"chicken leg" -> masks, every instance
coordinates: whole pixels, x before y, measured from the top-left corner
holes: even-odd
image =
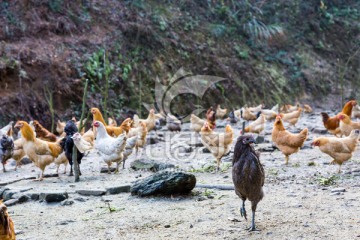
[[[6,172],[5,165],[6,164],[2,163],[3,167],[3,172]]]
[[[254,231],[260,231],[260,230],[256,228],[255,223],[255,215],[257,204],[257,202],[252,202],[252,223],[251,225],[247,230],[251,231],[249,232]]]
[[[285,155],[285,165],[288,165],[289,157],[288,155]]]
[[[240,209],[241,216],[245,218],[246,221],[247,219],[247,214],[245,208],[245,201],[243,198],[242,202],[243,201],[242,203],[242,207]]]

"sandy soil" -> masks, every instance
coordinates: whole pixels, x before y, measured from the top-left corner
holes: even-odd
[[[353,239],[360,238],[360,182],[360,150],[357,150],[352,160],[344,163],[341,174],[337,174],[338,166],[328,165],[331,159],[317,149],[311,149],[308,142],[318,135],[310,133],[309,140],[300,152],[291,156],[289,165],[285,167],[283,155],[278,151],[261,153],[261,160],[266,170],[265,196],[258,206],[256,218],[257,227],[262,231],[249,233],[244,229],[250,225],[250,219],[246,220],[241,217],[239,212],[240,200],[233,191],[209,190],[195,188],[189,196],[181,196],[138,198],[127,193],[97,197],[88,197],[75,194],[76,189],[104,189],[108,187],[128,184],[152,174],[151,172],[141,172],[128,169],[135,156],[131,157],[126,164],[126,169],[115,175],[102,174],[98,171],[104,164],[94,155],[90,155],[83,161],[81,182],[74,183],[73,178],[62,174],[57,178],[48,178],[41,182],[24,180],[5,186],[11,189],[32,189],[28,192],[65,191],[69,192],[69,200],[75,201],[71,206],[65,206],[36,201],[32,201],[8,207],[15,225],[18,239],[192,239]],[[194,173],[198,183],[215,184],[232,184],[230,162],[232,154],[224,158],[222,173],[200,172],[205,166],[214,165],[214,159],[211,154],[202,153],[202,148],[196,148],[190,153],[181,153],[180,148],[189,142],[190,133],[168,135],[166,131],[159,131],[167,141],[152,145],[148,145],[142,156],[165,162],[174,163],[177,167],[174,171],[184,169]],[[8,173],[0,173],[1,182],[37,175],[39,170],[31,164],[24,166],[16,171],[8,164]],[[304,115],[297,127],[322,128],[320,117],[316,115]],[[335,184],[330,186],[321,186],[319,178],[335,177]],[[272,124],[268,122],[264,138],[269,142]],[[46,169],[46,173],[55,173],[55,166],[51,166]],[[344,188],[346,192],[336,193],[331,191],[336,188]],[[249,201],[246,206],[249,217],[251,212]],[[257,145],[258,148],[270,145],[266,143]],[[315,166],[308,166],[308,162],[314,162]],[[240,123],[235,130],[238,136]],[[165,143],[172,139],[172,146]],[[196,135],[191,135],[194,141]],[[114,210],[109,212],[109,206]],[[222,127],[217,131],[224,131]]]

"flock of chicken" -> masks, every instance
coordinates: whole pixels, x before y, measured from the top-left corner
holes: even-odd
[[[43,180],[45,167],[54,162],[58,165],[57,173],[61,164],[65,164],[65,174],[67,164],[70,163],[71,167],[70,175],[73,174],[72,165],[73,149],[77,150],[77,162],[81,164],[81,158],[90,151],[94,150],[108,166],[108,172],[111,173],[110,165],[116,162],[116,171],[119,171],[119,167],[122,161],[124,169],[125,161],[136,148],[136,153],[145,146],[147,133],[157,128],[160,119],[166,119],[167,127],[170,131],[181,131],[181,121],[171,114],[165,115],[161,113],[156,114],[154,110],[150,110],[147,119],[140,119],[136,114],[131,118],[125,119],[118,127],[115,120],[110,118],[107,124],[98,108],[90,108],[93,116],[93,127],[86,132],[75,119],[64,122],[57,121],[57,131],[61,136],[56,136],[45,128],[36,120],[28,123],[24,121],[18,121],[14,127],[20,130],[16,140],[14,140],[12,121],[0,130],[0,158],[5,172],[5,165],[8,159],[12,158],[19,163],[22,158],[26,156],[42,171],[39,180]],[[256,230],[254,219],[256,206],[263,196],[262,187],[264,183],[264,170],[256,153],[251,144],[255,142],[252,136],[242,134],[246,132],[260,133],[264,130],[266,121],[271,121],[275,119],[272,132],[272,141],[284,155],[287,164],[291,154],[298,152],[303,145],[308,136],[308,129],[306,128],[296,134],[291,133],[285,129],[283,122],[287,122],[291,126],[295,126],[299,119],[303,110],[308,113],[312,112],[311,106],[304,105],[302,109],[299,104],[295,106],[285,105],[280,108],[276,105],[271,109],[263,109],[262,105],[255,107],[244,107],[238,110],[230,112],[226,120],[230,122],[223,133],[215,132],[217,118],[223,119],[228,111],[218,105],[216,109],[210,107],[206,113],[206,118],[202,119],[192,113],[190,120],[190,129],[198,133],[203,144],[213,155],[217,161],[217,169],[219,169],[221,158],[229,152],[232,145],[234,133],[231,124],[237,123],[241,119],[250,122],[243,130],[235,145],[233,161],[233,180],[237,194],[243,201],[241,215],[246,218],[245,200],[249,199],[252,203],[253,219],[250,230]],[[312,144],[333,158],[332,163],[340,164],[339,173],[342,163],[351,158],[359,139],[360,131],[360,122],[355,122],[350,118],[360,118],[360,109],[356,101],[352,100],[345,104],[341,112],[330,118],[327,113],[322,112],[323,123],[325,128],[337,137],[320,137],[313,140]],[[13,225],[12,221],[7,217],[6,206],[0,201],[0,222],[4,228],[0,230],[0,236],[9,236],[14,233],[9,230]]]

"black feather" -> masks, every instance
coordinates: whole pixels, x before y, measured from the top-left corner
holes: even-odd
[[[244,135],[239,137],[236,142],[232,164],[233,166],[232,170],[232,174],[233,182],[235,186],[235,192],[243,201],[242,215],[246,218],[246,212],[244,206],[245,200],[247,199],[251,202],[253,215],[253,220],[251,229],[254,230],[255,228],[254,217],[257,205],[259,201],[263,198],[264,194],[262,188],[264,184],[265,175],[263,167],[260,162],[259,157],[256,153],[254,149],[250,144],[255,142],[254,138],[248,135]]]
[[[71,138],[74,134],[78,132],[78,129],[74,121],[73,120],[69,120],[66,124],[64,131],[66,134],[66,135],[62,141],[60,143],[61,147],[62,147],[69,162],[71,167],[71,170],[70,175],[72,172],[72,164],[73,166],[72,156],[74,144],[73,139]],[[79,164],[81,164],[81,160],[83,157],[83,153],[81,153],[78,149],[77,152],[77,160]]]

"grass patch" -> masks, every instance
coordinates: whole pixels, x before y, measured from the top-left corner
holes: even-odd
[[[306,165],[311,166],[316,166],[315,162],[313,160],[312,162],[308,162],[308,164]]]
[[[322,176],[317,179],[317,182],[322,186],[326,186],[335,185],[337,181],[339,178],[339,176],[333,175],[329,177],[326,177]]]

